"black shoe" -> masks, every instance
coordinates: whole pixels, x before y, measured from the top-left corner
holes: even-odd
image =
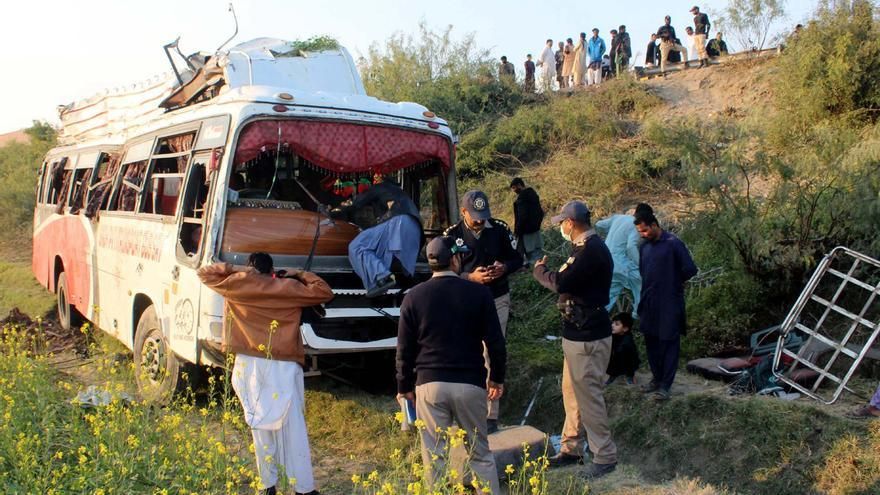
[[[566,453],[560,452],[555,455],[548,458],[549,467],[553,468],[560,467],[577,464],[584,464],[584,457]]]
[[[652,380],[652,381],[645,385],[641,386],[641,391],[644,393],[652,393],[657,391],[661,388],[660,387],[658,383]]]
[[[312,490],[312,491],[305,493],[295,492],[295,495],[320,495],[320,493],[316,490]]]
[[[616,468],[617,463],[605,464],[590,463],[579,475],[586,480],[593,480],[604,476],[614,471]]]
[[[263,490],[261,493],[263,495],[276,495],[276,488],[277,487],[273,486]]]
[[[606,382],[605,383],[606,386],[610,385],[619,377],[615,375],[616,376],[610,376]]]
[[[396,282],[392,274],[378,281],[376,286],[366,292],[366,298],[374,298],[382,295],[394,286]]]
[[[487,419],[487,430],[488,434],[492,434],[495,433],[499,430],[499,426],[498,421],[497,419]]]
[[[653,400],[658,401],[664,401],[669,400],[671,395],[669,390],[661,388],[659,388],[651,396]]]

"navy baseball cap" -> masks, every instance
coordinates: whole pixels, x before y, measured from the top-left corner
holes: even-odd
[[[431,240],[426,247],[426,256],[430,265],[438,265],[442,266],[449,265],[453,255],[460,252],[469,252],[468,246],[463,243],[459,244],[451,237],[447,236],[438,236]]]
[[[486,194],[478,190],[471,190],[464,194],[460,202],[460,207],[465,208],[473,220],[488,220],[491,216],[491,212],[489,206],[489,202]]]
[[[580,223],[589,223],[591,214],[589,209],[583,202],[574,200],[569,202],[562,207],[559,214],[551,218],[552,223],[557,224],[567,219],[571,219]]]

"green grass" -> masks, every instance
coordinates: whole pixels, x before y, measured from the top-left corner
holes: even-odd
[[[23,312],[33,317],[42,316],[54,308],[55,300],[54,296],[36,282],[29,264],[24,262],[14,262],[0,261],[0,317],[4,317],[12,309],[17,307]]]
[[[876,493],[880,485],[880,461],[878,457],[880,422],[875,421],[870,425],[840,418],[811,405],[788,403],[773,399],[754,397],[733,399],[711,395],[693,394],[658,405],[646,401],[637,391],[616,389],[609,400],[615,438],[622,448],[621,453],[626,462],[638,465],[646,478],[656,480],[668,479],[677,475],[696,476],[709,483],[732,487],[742,493],[800,494],[805,493]]]

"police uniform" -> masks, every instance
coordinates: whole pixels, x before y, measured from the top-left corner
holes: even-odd
[[[466,278],[479,267],[488,267],[497,261],[505,265],[505,274],[487,285],[492,293],[502,331],[505,335],[510,309],[510,290],[507,277],[521,268],[523,264],[523,257],[517,250],[517,242],[506,223],[491,217],[487,198],[481,191],[470,191],[462,197],[461,206],[469,211],[472,217],[482,214],[485,219],[485,226],[478,234],[468,227],[463,219],[446,230],[443,235],[451,237],[458,246],[467,246],[468,252],[462,253],[461,277]],[[487,403],[487,419],[497,420],[499,412],[498,400]],[[486,354],[486,367],[491,367]]]
[[[532,273],[535,279],[545,287],[559,294],[558,306],[562,315],[564,363],[562,381],[563,402],[566,415],[562,433],[561,453],[583,458],[585,434],[589,442],[593,464],[616,465],[617,451],[611,436],[604,399],[603,386],[611,351],[611,322],[606,310],[613,269],[613,262],[610,252],[600,237],[592,229],[573,240],[573,253],[557,271],[552,271],[544,264],[537,265]],[[582,222],[589,222],[589,212],[581,202],[585,218]],[[554,223],[562,222],[557,216],[553,218]]]

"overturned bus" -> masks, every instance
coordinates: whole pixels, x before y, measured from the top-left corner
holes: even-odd
[[[223,298],[201,285],[195,271],[201,266],[221,260],[242,266],[251,252],[270,252],[278,269],[310,269],[328,281],[337,297],[325,306],[326,316],[302,324],[302,337],[309,355],[373,351],[394,348],[398,310],[405,289],[430,275],[421,256],[414,278],[395,273],[402,287],[370,300],[348,261],[347,245],[365,226],[329,218],[327,212],[367,188],[375,173],[393,177],[419,206],[425,237],[434,237],[457,220],[453,135],[446,122],[415,103],[389,103],[367,96],[352,58],[344,48],[304,54],[282,40],[258,39],[209,56],[189,56],[184,73],[62,107],[62,145],[48,152],[40,170],[34,218],[33,271],[40,283],[56,294],[59,322],[68,327],[84,319],[120,340],[134,352],[139,387],[150,395],[166,398],[183,382],[178,378],[185,364],[223,365]]]

